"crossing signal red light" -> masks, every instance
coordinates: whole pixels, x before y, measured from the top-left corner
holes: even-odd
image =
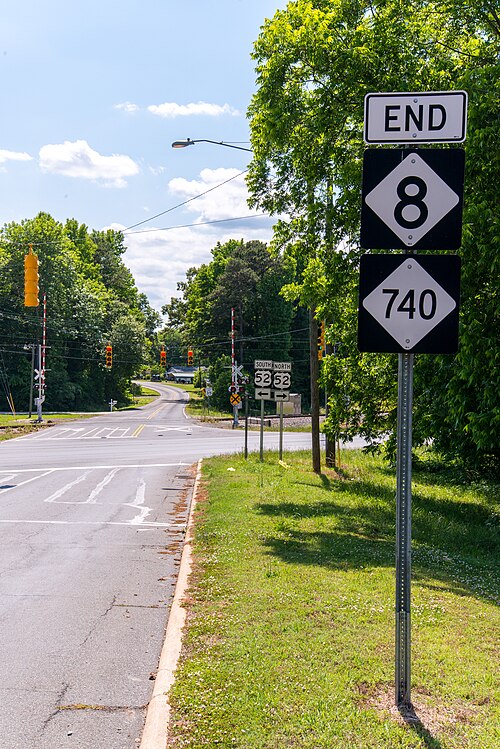
[[[187,355],[187,360],[188,366],[192,366],[193,364],[193,352],[192,350],[188,350]]]
[[[32,249],[30,245],[30,252],[24,258],[24,306],[33,307],[39,306],[39,300],[38,295],[39,291],[38,282],[39,278],[38,269],[38,258],[32,251]]]
[[[112,347],[111,345],[107,345],[105,351],[105,365],[108,369],[112,367],[112,357],[113,359],[112,352]]]

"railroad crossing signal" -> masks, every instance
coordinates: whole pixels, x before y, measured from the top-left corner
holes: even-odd
[[[440,150],[436,149],[368,149],[364,155],[361,224],[361,246],[368,249],[416,249],[457,250],[461,243],[462,211],[464,179],[465,153],[463,149]]]
[[[234,406],[236,406],[241,402],[241,398],[239,394],[237,393],[231,393],[230,396],[230,404]]]
[[[373,352],[422,353],[455,353],[458,347],[458,318],[460,275],[460,257],[451,255],[380,255],[362,255],[360,267],[360,296],[358,318],[358,347],[360,351]]]
[[[112,368],[113,355],[112,354],[112,347],[109,343],[106,347],[105,352],[105,365],[108,369]]]

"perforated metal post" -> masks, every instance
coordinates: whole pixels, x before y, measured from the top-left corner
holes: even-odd
[[[411,483],[412,465],[411,460],[412,438],[413,365],[415,355],[403,353],[398,355],[398,404],[397,427],[397,479],[396,502],[396,608],[395,613],[396,623],[395,674],[395,703],[400,707],[411,707],[411,614],[410,610],[411,604]]]

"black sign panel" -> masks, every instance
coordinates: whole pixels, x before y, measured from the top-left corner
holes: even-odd
[[[452,354],[458,350],[458,321],[460,286],[460,258],[453,255],[376,254],[362,256],[360,267],[359,303],[358,316],[358,349],[363,352],[408,353],[433,353]]]
[[[367,149],[364,156],[361,221],[361,246],[368,249],[455,250],[461,246],[461,235],[465,155],[464,149]]]

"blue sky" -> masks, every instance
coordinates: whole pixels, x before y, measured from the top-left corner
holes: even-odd
[[[92,228],[126,228],[150,218],[229,179],[245,169],[250,157],[245,152],[203,143],[180,150],[171,149],[172,141],[189,137],[236,142],[248,147],[249,134],[246,111],[255,87],[254,63],[249,56],[264,20],[286,5],[286,0],[193,0],[185,4],[168,0],[88,0],[79,3],[66,0],[20,0],[3,6],[0,32],[0,224],[30,218],[43,209],[62,222],[72,217]],[[270,239],[272,221],[265,216],[212,224],[206,222],[250,216],[243,175],[208,194],[125,233],[128,248],[124,259],[140,288],[158,310],[173,295],[187,268],[209,260],[211,247],[230,238]]]

